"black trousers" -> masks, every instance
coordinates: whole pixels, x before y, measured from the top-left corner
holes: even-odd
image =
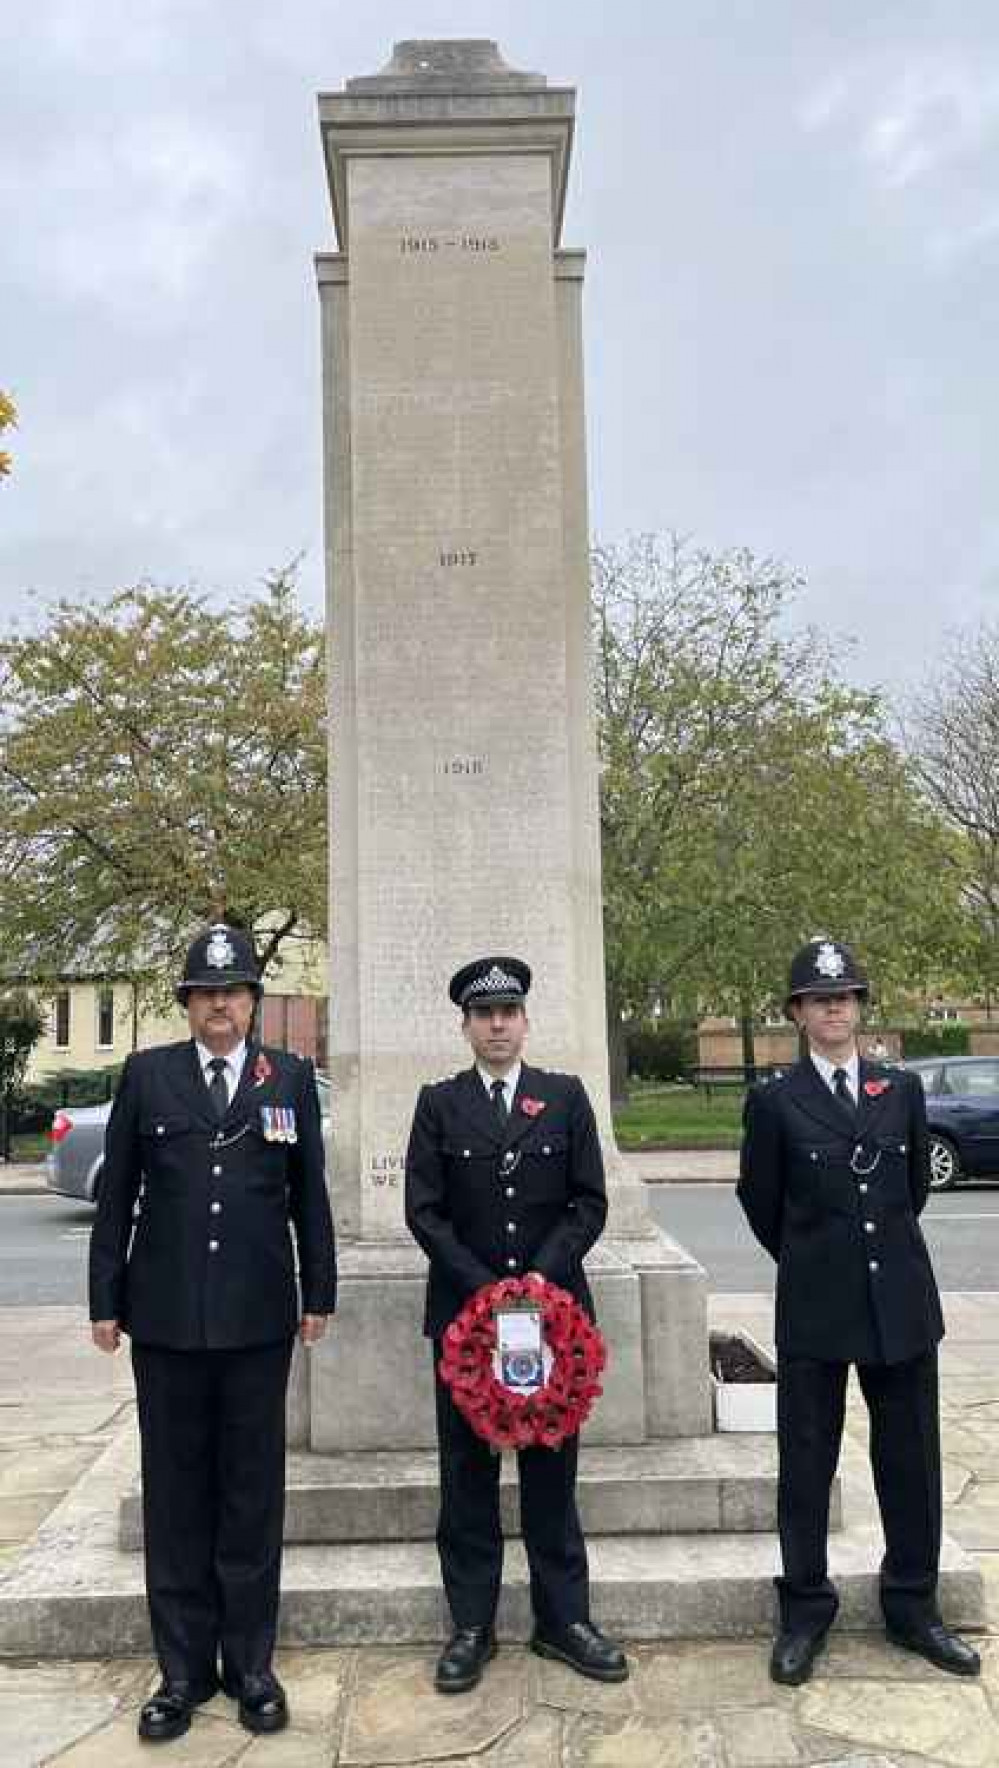
[[[920,1618],[937,1618],[936,1600],[942,1512],[936,1349],[899,1364],[861,1364],[856,1367],[870,1420],[870,1457],[885,1539],[880,1578],[881,1608],[888,1624],[904,1628]],[[779,1357],[777,1377],[779,1466],[778,1517],[784,1574],[777,1581],[782,1625],[822,1631],[833,1621],[839,1602],[827,1570],[827,1539],[830,1492],[841,1445],[849,1364]]]
[[[285,1469],[285,1400],[292,1345],[292,1340],[239,1350],[178,1351],[133,1343],[132,1351],[141,1438],[146,1585],[155,1648],[164,1676],[214,1689],[220,1650],[224,1672],[236,1681],[269,1668],[276,1636],[283,1529]]]
[[[469,1428],[437,1371],[441,1347],[435,1346],[436,1417],[440,1466],[440,1508],[437,1539],[445,1591],[456,1629],[492,1625],[500,1591],[504,1543],[500,1524],[499,1487],[501,1457]],[[518,1452],[521,1525],[529,1566],[533,1612],[541,1629],[551,1632],[589,1617],[588,1560],[574,1495],[579,1439],[573,1436],[558,1449],[532,1448]]]

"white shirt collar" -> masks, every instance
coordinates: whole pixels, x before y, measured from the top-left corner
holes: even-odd
[[[522,1068],[522,1062],[518,1059],[510,1070],[503,1076],[493,1076],[480,1064],[476,1062],[476,1069],[487,1092],[492,1097],[491,1090],[496,1079],[503,1079],[505,1099],[508,1110],[511,1110]]]
[[[228,1071],[234,1082],[238,1084],[246,1058],[247,1044],[245,1038],[231,1051],[225,1057]],[[209,1065],[214,1059],[214,1054],[200,1040],[196,1040],[196,1047],[200,1064],[206,1079],[210,1079]]]
[[[830,1090],[834,1091],[834,1074],[841,1068],[846,1072],[847,1083],[855,1102],[859,1096],[859,1054],[856,1047],[850,1058],[840,1063],[833,1062],[813,1050],[809,1051],[810,1058],[820,1076]]]

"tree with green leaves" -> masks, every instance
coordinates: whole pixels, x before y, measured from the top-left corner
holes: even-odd
[[[984,1000],[990,1018],[999,994],[999,623],[986,621],[953,634],[911,705],[906,720],[907,744],[922,787],[938,814],[953,832],[952,870],[956,875],[966,912],[965,977],[972,992]]]
[[[10,1124],[12,1108],[23,1083],[30,1054],[45,1030],[45,1018],[36,1001],[23,988],[11,988],[0,991],[0,1160],[10,1161]]]
[[[16,425],[17,419],[17,409],[11,397],[0,388],[0,436],[7,429]],[[10,452],[0,447],[0,477],[7,475],[11,472],[12,462]]]
[[[788,955],[820,930],[854,939],[889,990],[950,962],[961,916],[955,894],[940,882],[947,836],[885,728],[885,711],[878,696],[848,688],[838,678],[828,643],[812,630],[794,631],[786,620],[801,581],[777,564],[742,551],[713,557],[671,537],[646,536],[619,548],[599,547],[594,558],[602,823],[610,1032],[618,1042],[622,1014],[644,1016],[657,1001],[681,1010],[731,1010],[743,1020],[747,1061],[751,1062],[751,1022],[763,1007],[780,1003]]]
[[[191,592],[145,587],[126,589],[100,605],[60,603],[37,632],[0,643],[0,943],[6,972],[43,979],[78,968],[148,980],[172,975],[196,924],[223,917],[252,931],[263,967],[274,964],[288,939],[323,937],[326,925],[326,717],[323,631],[297,605],[292,571],[271,575],[263,597],[219,608]]]

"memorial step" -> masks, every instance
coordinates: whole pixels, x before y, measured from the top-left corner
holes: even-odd
[[[578,1499],[583,1528],[589,1537],[616,1535],[668,1535],[771,1531],[776,1527],[776,1448],[772,1435],[718,1435],[617,1448],[584,1448],[579,1459]],[[290,1544],[413,1541],[434,1540],[439,1497],[437,1455],[427,1451],[326,1454],[295,1453],[289,1456],[284,1540]],[[520,1528],[513,1456],[505,1456],[501,1477],[501,1512],[505,1533],[515,1535]],[[128,1551],[142,1546],[140,1494],[134,1490],[122,1501],[120,1545]],[[831,1506],[831,1527],[840,1526],[838,1482]]]
[[[150,1643],[141,1556],[117,1545],[121,1501],[134,1485],[138,1457],[134,1429],[130,1427],[95,1462],[0,1577],[0,1656],[53,1658],[149,1654]],[[589,1542],[593,1618],[626,1641],[678,1637],[705,1637],[770,1632],[773,1615],[773,1577],[778,1558],[776,1538],[765,1532],[597,1536]],[[286,1644],[424,1644],[431,1650],[446,1629],[437,1551],[430,1541],[290,1545],[284,1557],[280,1635]],[[882,1551],[880,1531],[870,1520],[842,1528],[830,1542],[830,1567],[842,1597],[839,1624],[851,1628],[879,1627],[877,1569]],[[940,1600],[950,1623],[980,1628],[985,1622],[983,1583],[975,1562],[951,1541],[944,1541]],[[502,1640],[523,1640],[530,1631],[529,1592],[522,1546],[516,1540],[509,1545],[498,1625]]]

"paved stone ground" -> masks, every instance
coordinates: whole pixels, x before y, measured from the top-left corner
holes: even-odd
[[[427,1762],[486,1768],[778,1768],[822,1764],[843,1768],[995,1768],[999,1761],[999,1296],[950,1296],[942,1366],[947,1528],[981,1563],[989,1596],[991,1635],[982,1641],[986,1669],[981,1684],[955,1682],[872,1636],[834,1636],[812,1682],[800,1690],[778,1690],[767,1680],[765,1640],[673,1642],[632,1651],[633,1679],[624,1688],[600,1688],[514,1648],[503,1648],[477,1692],[462,1698],[439,1698],[430,1685],[433,1654],[421,1649],[298,1650],[284,1654],[278,1666],[290,1693],[294,1728],[276,1739],[252,1739],[238,1727],[233,1706],[221,1696],[199,1711],[189,1736],[162,1752],[162,1759],[181,1768],[273,1763],[279,1768],[411,1768]],[[129,1365],[91,1352],[82,1313],[75,1309],[0,1310],[0,1569],[121,1425],[132,1404]],[[136,1708],[153,1679],[148,1660],[28,1664],[0,1660],[0,1768],[124,1768],[151,1760],[135,1735]],[[765,1297],[723,1297],[712,1303],[715,1323],[742,1325],[767,1342],[771,1307]],[[855,1453],[866,1436],[862,1404],[852,1395],[848,1427]]]

